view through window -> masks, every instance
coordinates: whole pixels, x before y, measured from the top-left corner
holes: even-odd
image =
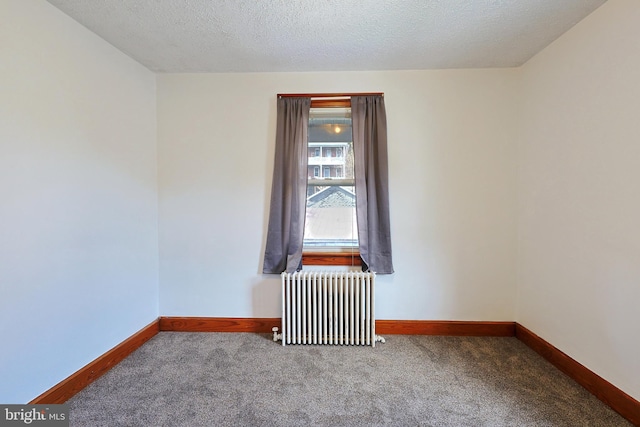
[[[304,237],[304,246],[306,250],[352,248],[358,248],[355,196],[354,164],[350,108],[322,107],[324,108],[311,108],[309,117],[308,138],[308,177],[306,215]]]

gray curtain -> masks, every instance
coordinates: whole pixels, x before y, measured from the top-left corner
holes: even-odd
[[[388,173],[386,113],[383,96],[352,96],[351,101],[352,125],[354,149],[356,197],[356,209],[360,255],[363,261],[363,270],[375,272],[379,274],[392,274],[393,270],[390,230]]]
[[[281,273],[285,271],[291,273],[302,269],[302,256],[306,203],[308,151],[307,150],[307,133],[311,98],[301,97],[284,97],[277,100],[277,118],[275,160],[271,197],[269,221],[263,268],[263,273]]]

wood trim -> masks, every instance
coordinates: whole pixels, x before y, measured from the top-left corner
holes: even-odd
[[[344,93],[284,93],[280,93],[276,95],[279,97],[299,97],[322,98],[348,98],[354,96],[384,96],[384,92],[356,92],[354,93],[346,92]]]
[[[159,332],[159,322],[156,320],[82,368],[39,396],[32,400],[29,404],[62,404],[108,371]]]
[[[561,371],[570,377],[611,408],[635,425],[640,426],[640,402],[581,364],[522,325],[516,323],[515,336],[521,341]]]
[[[513,337],[515,334],[515,323],[506,321],[502,322],[468,321],[441,321],[419,320],[376,320],[376,334],[380,334],[427,335],[462,336],[492,336]]]
[[[515,336],[515,322],[450,321],[393,320],[376,320],[376,334],[385,334],[428,335],[467,336]],[[281,318],[223,318],[201,317],[160,317],[160,331],[201,332],[242,332],[271,333],[274,326],[281,327]]]
[[[312,99],[310,104],[310,108],[351,108],[351,98],[345,98],[343,99]]]
[[[287,97],[307,97],[312,98],[310,108],[347,108],[351,107],[351,96],[384,96],[384,93],[380,92],[366,92],[364,93],[312,93],[290,94],[277,94],[278,98]]]
[[[281,318],[223,318],[201,317],[160,317],[159,321],[160,331],[199,332],[243,332],[266,333],[271,333],[274,326],[281,327]]]
[[[302,261],[303,265],[322,265],[345,266],[362,266],[362,260],[360,257],[359,253],[343,252],[303,252],[302,257]]]

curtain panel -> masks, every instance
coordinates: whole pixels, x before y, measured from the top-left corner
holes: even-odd
[[[311,99],[307,97],[280,97],[277,103],[277,119],[275,157],[268,229],[263,267],[263,273],[279,274],[284,271],[291,273],[302,269],[302,256],[306,203],[308,154],[307,149],[308,140],[307,135]]]
[[[363,270],[375,272],[379,274],[393,274],[392,254],[390,230],[387,138],[386,110],[383,97],[379,95],[372,96],[351,96],[351,105],[355,169],[356,209],[360,257],[363,261]]]

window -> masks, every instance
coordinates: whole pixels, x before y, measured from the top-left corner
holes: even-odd
[[[305,225],[303,246],[305,252],[331,251],[336,252],[346,251],[349,253],[358,248],[357,225],[355,206],[354,163],[351,124],[351,111],[349,107],[315,108],[311,107],[309,115],[308,141],[310,153],[316,145],[322,145],[323,157],[308,157],[309,165],[314,167],[314,174],[308,181]],[[322,178],[316,172],[322,167]]]
[[[363,270],[384,274],[393,274],[389,212],[389,206],[386,114],[383,93],[355,93],[351,94],[278,94],[275,159],[263,270],[267,274],[291,273],[301,269],[303,264],[319,264],[315,262],[306,262],[304,255],[306,248],[313,247],[313,243],[321,243],[326,249],[327,243],[339,241],[336,247],[349,247],[349,242],[340,242],[339,227],[332,226],[328,233],[335,234],[324,242],[316,235],[305,229],[307,206],[312,206],[308,211],[323,214],[320,210],[333,207],[350,208],[356,215],[351,216],[351,235],[344,240],[351,240],[351,252],[342,252],[337,255],[350,255],[351,263],[339,262],[321,262],[326,265],[362,265]],[[350,200],[357,199],[358,210],[349,206]],[[321,231],[323,227],[313,226],[313,219],[308,220],[309,227]],[[324,252],[321,257],[323,261],[329,260],[331,254]],[[313,132],[325,134],[325,138],[313,138]],[[324,147],[333,151],[331,156],[324,156]],[[325,168],[330,169],[327,177],[316,175],[325,173]],[[340,117],[330,117],[335,112],[341,113]],[[315,155],[318,147],[321,157]],[[341,135],[352,134],[349,139]],[[336,176],[340,167],[340,177]]]

